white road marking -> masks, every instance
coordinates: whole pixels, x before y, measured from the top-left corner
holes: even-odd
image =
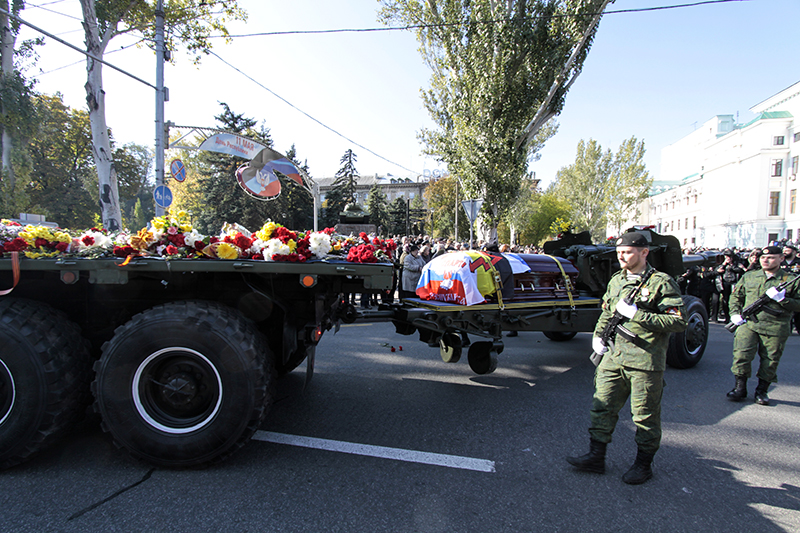
[[[254,434],[253,439],[267,442],[297,446],[381,458],[440,466],[484,472],[496,472],[494,461],[452,455],[433,453],[370,445],[276,433],[265,431],[258,431]]]

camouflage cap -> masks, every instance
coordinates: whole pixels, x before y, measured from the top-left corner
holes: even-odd
[[[616,241],[615,245],[618,246],[644,247],[648,247],[648,243],[647,240],[643,234],[636,232],[628,232],[619,237]]]

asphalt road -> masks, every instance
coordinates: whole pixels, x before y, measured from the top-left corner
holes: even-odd
[[[0,531],[24,532],[203,531],[491,532],[764,532],[800,530],[800,336],[791,336],[779,370],[780,384],[771,389],[772,406],[726,402],[725,395],[734,382],[729,370],[732,338],[720,325],[712,325],[709,348],[697,368],[667,371],[664,404],[664,440],[655,462],[655,478],[641,486],[628,486],[619,479],[635,457],[633,426],[625,409],[609,451],[606,475],[576,473],[564,460],[565,455],[585,453],[588,448],[587,426],[594,367],[589,363],[590,335],[580,334],[570,342],[554,343],[539,333],[524,333],[508,340],[497,371],[489,376],[475,376],[466,363],[444,364],[436,351],[412,337],[397,336],[389,323],[346,325],[337,335],[327,334],[318,348],[316,371],[310,387],[303,392],[304,366],[279,382],[275,405],[257,438],[223,464],[200,470],[155,469],[117,450],[92,416],[59,446],[20,466],[0,473]],[[339,452],[271,442],[273,434],[330,440]],[[387,449],[404,460],[361,455]],[[415,461],[443,455],[449,467]]]

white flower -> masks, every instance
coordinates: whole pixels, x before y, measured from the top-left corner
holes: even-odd
[[[264,259],[270,262],[275,254],[283,255],[287,255],[291,253],[289,246],[283,243],[278,239],[271,239],[266,243],[266,247],[264,249]]]
[[[196,242],[204,240],[205,236],[193,229],[190,231],[184,233],[184,241],[186,245],[192,247],[196,247]]]
[[[321,232],[312,233],[309,238],[309,249],[316,258],[323,258],[332,250],[331,239],[328,234]]]
[[[267,242],[260,239],[255,239],[252,243],[251,247],[248,251],[252,254],[260,254],[264,249],[267,245]]]

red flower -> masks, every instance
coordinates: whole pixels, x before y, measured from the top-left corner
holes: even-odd
[[[126,245],[121,247],[119,246],[114,246],[113,250],[113,254],[118,257],[126,257],[137,252],[132,246]]]
[[[68,251],[70,243],[64,242],[59,242],[55,245],[55,249],[59,251],[60,252],[64,253]]]
[[[232,242],[241,249],[246,250],[250,248],[252,244],[252,240],[241,233],[237,233]]]
[[[185,241],[185,237],[183,233],[179,233],[174,235],[167,235],[167,240],[177,247],[183,247],[186,245]]]
[[[28,246],[24,239],[20,238],[21,237],[17,237],[10,241],[4,244],[4,250],[7,252],[12,252],[25,250]]]
[[[176,246],[172,245],[168,245],[165,251],[167,255],[175,255],[178,253],[178,249]]]
[[[215,236],[213,236],[209,238],[209,244],[213,244],[214,243],[219,242],[219,238]]]
[[[39,248],[43,248],[48,246],[49,242],[45,239],[41,238],[37,238],[34,242],[34,247]]]

